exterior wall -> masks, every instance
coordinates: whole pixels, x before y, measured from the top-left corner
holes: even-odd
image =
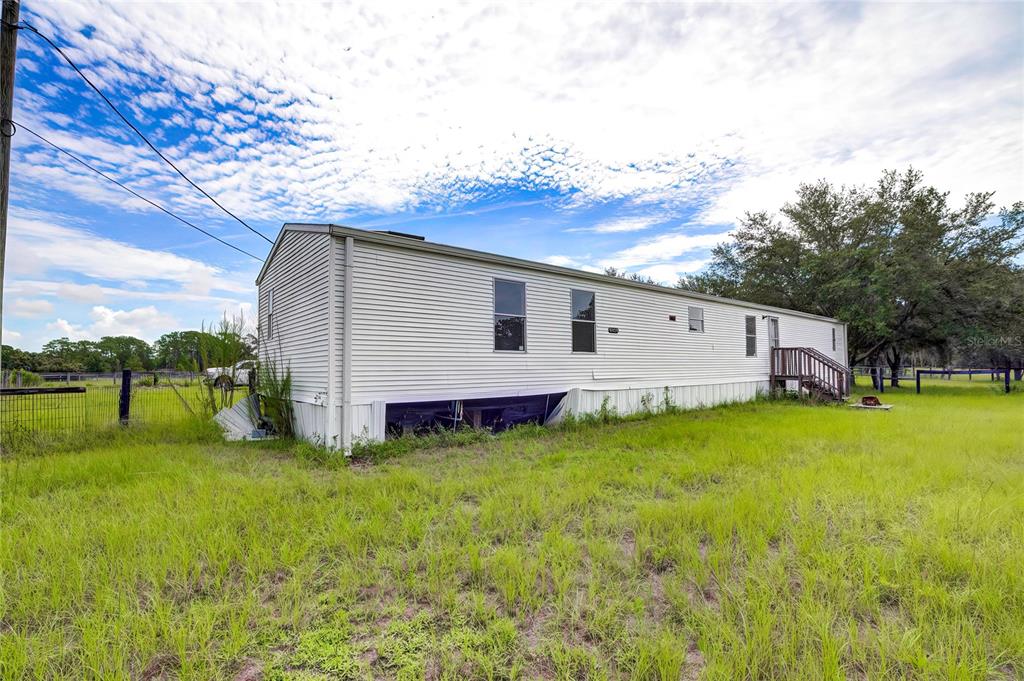
[[[285,230],[260,278],[259,293],[261,356],[291,367],[298,436],[333,447],[346,447],[349,441],[383,439],[386,403],[568,392],[563,411],[583,413],[599,410],[605,400],[622,415],[645,409],[645,403],[661,404],[666,385],[676,406],[690,408],[751,399],[769,387],[768,316],[778,317],[780,346],[810,346],[846,364],[845,327],[840,323],[733,302],[703,300],[668,291],[649,290],[562,273],[545,272],[514,264],[482,262],[454,254],[434,253],[354,238],[351,272],[346,267],[346,236],[331,236],[324,226]],[[493,348],[493,281],[495,277],[526,283],[526,352],[496,352]],[[595,292],[597,353],[571,352],[570,290],[574,288]],[[745,317],[754,315],[757,326],[757,356],[746,357]],[[688,331],[688,306],[703,308],[705,332]],[[267,338],[268,297],[274,291],[274,333]],[[346,280],[350,280],[351,329],[345,329]],[[344,352],[345,338],[350,340],[349,357]],[[351,368],[346,386],[345,367]]]
[[[329,341],[328,281],[327,270],[331,237],[325,232],[285,231],[259,285],[260,359],[276,362],[279,367],[291,369],[294,401],[302,404],[325,405],[328,386],[327,364]],[[301,414],[297,411],[296,416],[301,429],[314,429],[325,417],[316,415],[304,408]],[[268,303],[271,289],[274,297],[274,326],[272,334],[268,333]]]
[[[597,391],[654,388],[659,392],[663,386],[702,386],[767,383],[769,374],[767,315],[779,317],[781,346],[810,345],[845,364],[844,330],[842,324],[786,313],[775,313],[730,302],[716,302],[563,275],[356,240],[354,251],[352,357],[352,404],[517,395],[561,391],[576,387]],[[493,347],[493,279],[497,277],[526,282],[527,352],[494,352]],[[570,291],[573,287],[596,292],[597,352],[585,354],[571,352]],[[745,318],[749,314],[757,320],[757,357],[745,356]],[[688,306],[704,308],[705,333],[688,331]],[[831,336],[834,326],[838,341],[833,352]],[[609,326],[620,329],[616,335],[608,332]]]

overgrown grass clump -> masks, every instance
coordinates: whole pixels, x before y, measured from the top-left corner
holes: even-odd
[[[0,678],[44,678],[321,679],[331,678],[796,679],[882,678],[1009,679],[1024,675],[1024,393],[1002,395],[978,383],[885,393],[897,407],[889,413],[766,402],[547,432],[522,432],[429,450],[410,451],[372,465],[326,467],[314,452],[284,442],[226,444],[205,435],[163,442],[144,433],[86,450],[3,461],[0,629]]]

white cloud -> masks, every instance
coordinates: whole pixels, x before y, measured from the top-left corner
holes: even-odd
[[[80,303],[97,303],[112,299],[133,299],[159,301],[166,304],[179,304],[194,303],[206,305],[218,310],[247,304],[231,296],[190,293],[186,291],[158,291],[122,286],[81,285],[66,282],[23,279],[17,279],[7,283],[7,291],[12,294],[49,296]]]
[[[273,5],[39,3],[28,9],[36,23],[74,45],[75,55],[109,87],[139,87],[140,104],[156,106],[174,99],[189,108],[174,155],[188,172],[230,206],[267,221],[343,215],[354,210],[398,211],[421,205],[457,206],[482,196],[495,184],[516,184],[561,194],[570,206],[609,200],[705,207],[703,219],[728,222],[747,209],[776,208],[797,182],[821,177],[872,182],[883,168],[916,165],[929,180],[956,193],[991,188],[1004,203],[1019,198],[1024,179],[1022,57],[1024,7],[1019,4],[663,4],[545,4],[336,5],[318,12],[292,12]],[[134,179],[190,212],[203,202],[140,147],[93,142],[67,121],[43,131]],[[14,140],[21,154],[34,154],[23,168],[34,180],[65,188],[89,200],[143,208],[71,170],[21,135]],[[29,121],[42,120],[44,97],[21,104]]]
[[[709,249],[720,243],[728,240],[731,235],[730,231],[721,233],[699,234],[669,233],[648,239],[628,248],[622,250],[598,262],[603,267],[628,268],[655,263],[664,263],[690,252]]]
[[[50,301],[43,299],[31,299],[17,298],[11,304],[9,309],[11,314],[20,317],[36,317],[50,314],[53,310],[53,305]]]
[[[655,217],[631,217],[611,220],[599,223],[593,226],[569,228],[566,232],[588,232],[604,234],[615,233],[622,233],[646,230],[663,221],[663,218]]]
[[[76,325],[62,318],[58,319],[47,325],[47,329],[59,336],[67,337],[73,340],[93,340],[106,336],[118,336],[122,335],[133,336],[149,341],[153,341],[164,332],[177,327],[178,323],[174,317],[159,311],[153,306],[140,307],[129,310],[116,310],[103,306],[93,306],[90,315],[91,321],[87,324]]]
[[[576,258],[563,255],[553,255],[542,258],[542,262],[553,265],[597,273],[603,273],[603,269],[597,266],[591,265]]]
[[[179,286],[183,292],[201,295],[217,290],[235,293],[249,293],[252,286],[231,278],[221,269],[196,260],[163,251],[142,248],[100,236],[82,228],[60,225],[39,215],[29,216],[16,213],[10,219],[8,267],[11,274],[40,276],[52,271],[70,272],[97,280],[115,280],[133,282],[137,285],[155,282]],[[78,293],[95,293],[96,289],[85,290]]]
[[[638,274],[650,277],[657,282],[662,284],[669,285],[674,285],[682,275],[695,272],[711,262],[706,259],[695,259],[655,265],[636,270]]]
[[[61,299],[82,303],[95,303],[102,302],[106,299],[107,294],[104,288],[96,284],[90,284],[84,285],[65,282],[57,283],[56,294]]]
[[[4,344],[8,344],[16,342],[22,338],[22,333],[2,327],[2,335]]]

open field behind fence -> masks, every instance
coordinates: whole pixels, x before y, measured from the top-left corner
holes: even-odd
[[[4,389],[0,395],[0,444],[7,448],[26,438],[66,435],[81,431],[114,425],[121,422],[121,383],[105,379],[81,384],[61,384],[29,389]],[[143,376],[132,380],[127,413],[129,423],[155,423],[181,421],[210,411],[206,404],[206,386],[197,381],[154,381]],[[216,404],[237,402],[248,394],[247,388],[241,387],[224,395],[215,388]]]

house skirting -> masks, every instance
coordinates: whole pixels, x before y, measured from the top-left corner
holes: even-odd
[[[643,412],[657,412],[665,409],[666,401],[673,407],[686,410],[705,408],[730,403],[750,401],[769,391],[769,381],[757,380],[713,384],[629,387],[606,386],[598,387],[578,387],[570,389],[547,421],[548,425],[557,424],[569,414],[577,415],[598,414],[604,410],[622,417]],[[337,419],[343,429],[347,428],[353,442],[374,442],[385,440],[385,425],[386,401],[380,400],[369,403],[350,405],[350,424],[345,424],[341,405],[335,407]],[[321,445],[328,445],[328,409],[327,405],[294,401],[297,438]]]

